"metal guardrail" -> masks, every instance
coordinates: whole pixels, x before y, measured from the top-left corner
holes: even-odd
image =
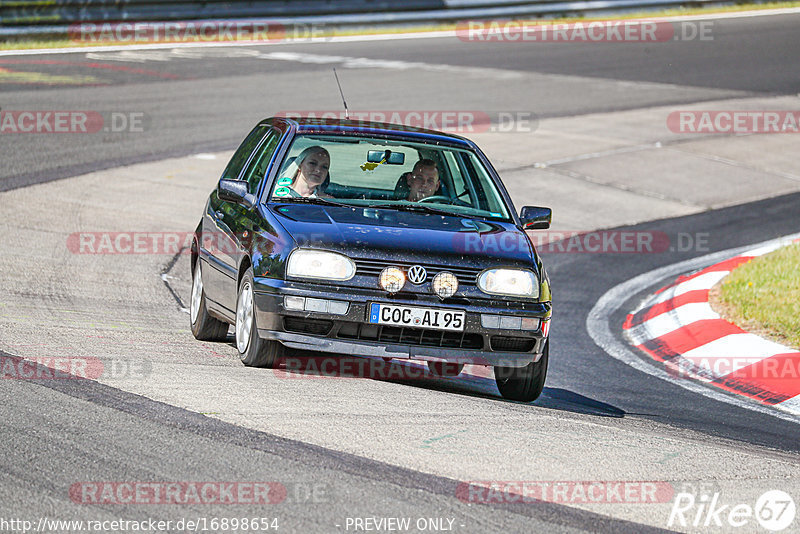
[[[224,18],[275,17],[394,11],[411,11],[423,9],[441,9],[446,7],[444,0],[407,0],[403,1],[373,0],[173,0],[0,0],[0,25],[66,24],[87,21],[156,21],[213,19]]]
[[[732,4],[735,0],[605,0],[564,1],[560,0],[248,0],[0,0],[0,39],[66,35],[73,25],[83,22],[180,21],[261,19],[277,24],[310,24],[347,25],[391,23],[428,23],[472,19],[532,16],[582,15],[587,13],[621,11],[683,5]]]

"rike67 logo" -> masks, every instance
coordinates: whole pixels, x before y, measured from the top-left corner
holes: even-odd
[[[723,527],[727,530],[731,527],[739,528],[744,527],[744,531],[753,532],[756,527],[755,522],[765,529],[775,532],[781,531],[793,524],[796,513],[796,506],[791,496],[785,492],[778,490],[770,490],[761,495],[756,501],[754,507],[747,503],[723,503],[718,491],[711,495],[705,494],[698,497],[691,493],[677,493],[668,520],[667,527]]]

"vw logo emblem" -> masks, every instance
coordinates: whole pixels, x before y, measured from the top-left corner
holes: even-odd
[[[416,265],[408,269],[408,273],[407,271],[409,281],[416,285],[422,284],[427,279],[427,273],[424,267]]]

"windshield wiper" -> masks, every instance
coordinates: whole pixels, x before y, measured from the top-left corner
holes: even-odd
[[[351,208],[355,205],[336,202],[325,198],[317,197],[285,197],[277,202],[298,203],[303,203],[324,205],[342,207],[346,207]],[[274,198],[272,202],[275,202]]]
[[[428,213],[449,216],[457,217],[460,215],[450,211],[438,209],[428,205],[422,204],[372,204],[364,208],[391,209],[395,209],[399,211],[404,211]]]

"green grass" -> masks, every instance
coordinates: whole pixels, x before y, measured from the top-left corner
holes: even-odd
[[[733,270],[731,274],[723,280],[720,289],[720,299],[725,317],[746,330],[763,331],[775,339],[796,348],[800,348],[800,244],[794,244],[754,259]]]
[[[650,18],[707,14],[800,7],[800,1],[786,1],[784,2],[749,3],[726,6],[717,6],[690,8],[678,8],[613,15],[592,15],[584,17],[541,18],[529,17],[518,18],[530,24],[546,24],[598,20],[646,19]],[[330,31],[317,34],[321,37],[384,34],[435,31],[454,31],[457,27],[456,23],[426,25],[399,25],[383,26],[378,24],[373,27],[345,28],[331,27]],[[86,47],[133,44],[137,43],[107,41],[92,43],[77,42],[64,37],[53,37],[52,39],[36,38],[29,40],[21,38],[0,42],[0,50],[40,49],[70,47]]]

